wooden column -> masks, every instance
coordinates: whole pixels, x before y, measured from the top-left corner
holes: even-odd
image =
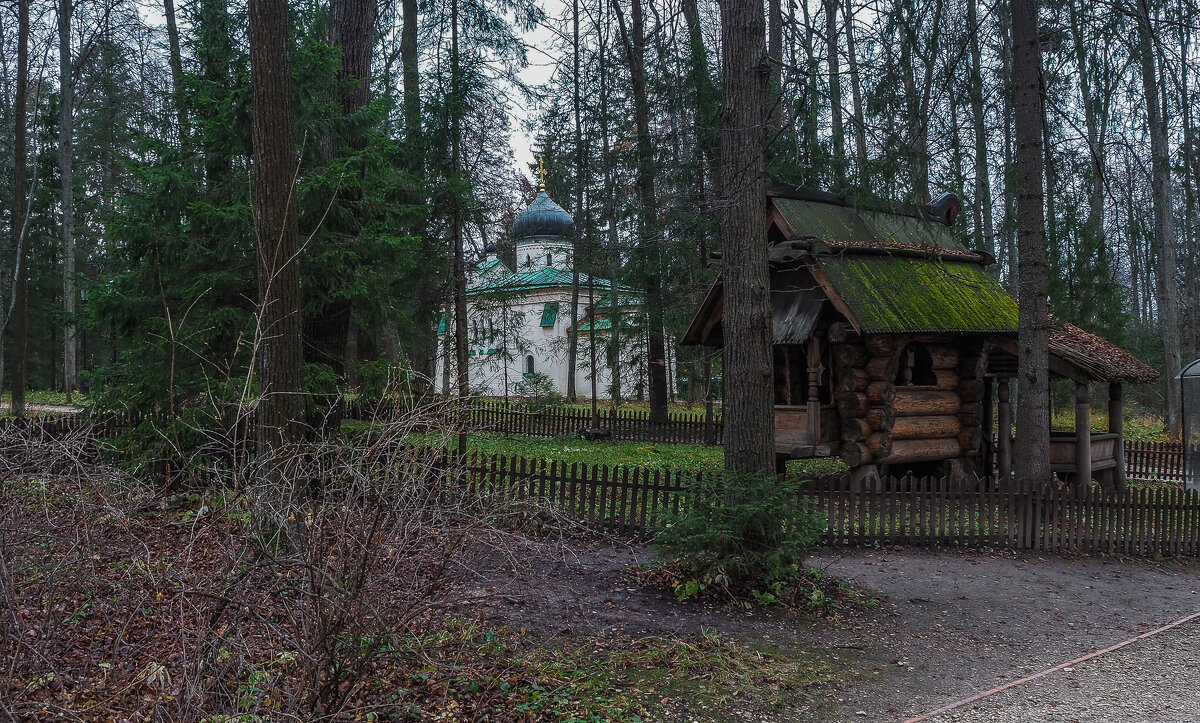
[[[1001,480],[1007,481],[1011,478],[1012,464],[1011,436],[1012,416],[1010,402],[1010,383],[1008,378],[1000,378],[997,382],[998,412],[998,428],[997,433],[998,475]]]
[[[807,358],[808,366],[807,430],[809,438],[809,444],[813,445],[817,444],[820,437],[820,388],[821,354],[820,340],[815,332],[810,336]]]
[[[1123,492],[1127,487],[1124,447],[1123,402],[1122,385],[1118,381],[1109,384],[1109,432],[1117,435],[1114,445],[1114,453],[1116,464],[1113,475],[1113,481],[1117,490]]]
[[[1076,402],[1075,407],[1076,422],[1075,426],[1076,434],[1075,466],[1076,470],[1077,488],[1081,495],[1091,485],[1092,467],[1090,439],[1090,406],[1088,396],[1088,385],[1083,382],[1076,382],[1075,391]]]
[[[991,478],[994,458],[993,389],[993,380],[985,377],[983,381],[983,398],[981,402],[981,412],[982,416],[981,423],[982,440],[980,452],[982,471],[985,478]]]

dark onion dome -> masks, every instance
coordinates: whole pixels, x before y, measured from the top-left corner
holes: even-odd
[[[568,235],[573,229],[573,217],[550,198],[542,189],[531,204],[515,217],[513,228],[513,236],[517,239],[548,236],[556,237]]]

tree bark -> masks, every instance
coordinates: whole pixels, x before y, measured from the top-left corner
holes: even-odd
[[[574,124],[573,133],[575,170],[574,195],[574,213],[579,217],[575,227],[575,248],[572,259],[572,278],[570,308],[570,330],[568,334],[568,364],[567,399],[572,402],[577,401],[576,379],[578,360],[578,335],[576,329],[578,323],[580,290],[579,279],[578,246],[582,236],[580,232],[584,222],[580,215],[583,207],[583,189],[584,185],[580,74],[580,31],[579,0],[573,0],[572,7],[572,112]],[[589,282],[589,293],[592,286]]]
[[[645,45],[642,0],[631,0],[630,24],[627,29],[619,0],[612,1],[625,47],[633,94],[636,135],[637,186],[641,203],[640,230],[638,248],[645,301],[647,329],[647,370],[650,416],[651,421],[662,422],[667,420],[667,395],[664,315],[661,291],[662,264],[655,183],[654,158],[650,130],[650,113],[644,54]]]
[[[765,44],[765,24],[762,4],[754,0],[725,0],[721,3],[723,64],[722,181],[725,212],[721,221],[724,267],[722,272],[725,300],[723,323],[726,344],[724,352],[725,389],[724,420],[725,466],[728,471],[771,474],[775,467],[771,316],[766,234],[765,135],[767,113],[769,66]]]
[[[859,187],[862,194],[869,194],[871,186],[867,165],[868,157],[866,135],[865,115],[857,55],[856,39],[854,32],[854,16],[851,0],[846,0],[843,8],[849,69],[850,74],[855,132],[856,154],[856,163]]]
[[[829,101],[831,117],[831,138],[833,146],[833,156],[832,163],[835,187],[841,190],[845,184],[845,167],[846,153],[844,136],[840,74],[840,60],[838,56],[838,35],[837,28],[838,0],[823,0],[826,22],[826,59],[828,67],[829,93]]]
[[[173,101],[176,111],[176,116],[181,147],[186,145],[188,133],[187,114],[185,105],[182,101],[183,85],[183,71],[180,42],[176,19],[174,0],[163,0],[164,10],[169,46],[169,62],[171,70],[173,85]]]
[[[340,91],[338,99],[346,146],[352,154],[366,149],[366,135],[355,116],[370,100],[371,57],[374,41],[374,28],[378,4],[373,0],[332,0],[330,7],[329,43],[340,52],[338,77]],[[305,362],[327,364],[344,386],[347,378],[347,351],[353,312],[351,299],[332,292],[337,282],[330,275],[318,275],[309,289],[304,322]],[[357,185],[350,188],[339,188],[337,201],[344,209],[345,227],[334,229],[352,242],[361,231],[361,195]],[[329,433],[339,430],[342,416],[342,404],[340,394],[318,405],[316,417],[308,420],[310,427]],[[337,136],[331,131],[324,144],[330,157],[341,152]]]
[[[26,371],[28,312],[26,256],[27,252],[29,197],[26,181],[28,144],[27,136],[29,68],[28,44],[30,31],[29,20],[29,0],[18,0],[18,13],[17,86],[15,90],[14,132],[13,204],[12,221],[15,255],[11,305],[8,315],[11,320],[9,324],[12,341],[11,406],[14,416],[21,417],[25,414]],[[4,341],[0,335],[0,345]]]
[[[64,312],[62,381],[67,403],[71,403],[77,375],[76,324],[75,258],[73,185],[73,132],[74,86],[71,33],[71,22],[73,11],[73,0],[59,0],[59,58],[60,94],[59,139],[58,146],[61,189],[61,228],[63,271],[63,300]]]
[[[1041,69],[1038,35],[1038,0],[1011,0],[1012,14],[1014,103],[1017,171],[1015,184],[1017,200],[1019,311],[1018,357],[1020,397],[1016,418],[1019,450],[1016,467],[1018,481],[1027,488],[1050,479],[1049,450],[1050,407],[1049,403],[1048,348],[1049,321],[1047,304],[1046,237],[1044,210]]]
[[[450,118],[451,122],[451,177],[454,182],[451,189],[454,279],[454,307],[457,392],[460,406],[460,413],[457,452],[464,459],[467,453],[466,406],[469,396],[469,380],[467,334],[466,277],[463,229],[458,185],[461,171],[461,112],[459,52],[459,0],[451,0],[451,55],[450,62],[451,80],[450,89],[452,98]]]
[[[1177,264],[1172,219],[1170,184],[1170,165],[1163,111],[1160,104],[1159,81],[1153,49],[1153,30],[1146,0],[1138,0],[1136,11],[1139,56],[1151,146],[1151,189],[1153,201],[1153,227],[1158,266],[1156,284],[1159,330],[1163,343],[1164,356],[1165,412],[1168,428],[1172,434],[1178,434],[1180,427],[1180,395],[1178,379],[1180,360],[1178,320],[1178,285],[1176,277]]]
[[[297,478],[287,470],[295,445],[303,439],[302,333],[298,235],[295,196],[297,163],[287,0],[249,0],[249,26],[255,179],[254,192],[260,302],[258,372],[260,398],[256,415],[257,454],[259,466],[254,500],[256,523],[268,546],[296,549],[301,542],[302,516],[297,513]]]
[[[979,35],[980,27],[977,10],[977,0],[967,0],[967,24],[970,35],[970,96],[974,142],[974,205],[975,217],[974,232],[976,248],[995,255],[990,179],[990,168],[988,164],[987,141],[984,108],[984,96],[982,76],[982,55]]]

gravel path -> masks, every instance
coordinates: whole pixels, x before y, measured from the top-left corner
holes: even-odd
[[[1200,720],[1200,620],[1194,620],[1180,626],[1106,654],[997,694],[960,709],[930,718],[931,722],[998,723],[1035,721],[1092,722],[1128,721],[1189,722]]]
[[[1196,564],[1131,562],[1087,558],[1031,557],[1002,553],[855,550],[821,553],[810,562],[881,596],[887,613],[865,621],[849,635],[861,647],[860,665],[871,673],[838,693],[845,720],[901,721],[1132,638],[1200,610],[1200,568]],[[931,721],[1200,721],[1200,687],[1200,646],[1187,640],[1200,631],[1200,621],[1193,621],[1114,652],[1007,691]]]

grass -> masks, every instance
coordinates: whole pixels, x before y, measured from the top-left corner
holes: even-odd
[[[57,391],[39,390],[26,390],[26,403],[37,405],[51,405],[64,406],[68,405],[65,393]],[[87,401],[86,396],[76,391],[72,396],[72,401],[68,404],[72,406],[83,406]],[[6,405],[11,403],[11,391],[5,391],[0,397],[0,402]]]
[[[652,470],[669,470],[689,473],[721,471],[724,462],[722,448],[717,446],[637,442],[588,441],[577,437],[559,437],[547,438],[500,434],[474,433],[468,436],[468,451],[485,455],[503,455],[591,465],[600,464],[612,466],[630,465]],[[846,466],[838,459],[789,460],[788,473],[818,475],[845,472]],[[456,437],[442,434],[421,434],[412,436],[413,443],[437,445],[456,448]],[[367,430],[373,425],[363,422],[344,422],[343,431],[352,434]]]
[[[1125,440],[1133,442],[1165,442],[1170,440],[1163,418],[1153,413],[1125,414],[1124,426]],[[1073,408],[1061,409],[1053,414],[1050,427],[1055,430],[1075,430],[1075,414]],[[1108,431],[1108,411],[1092,409],[1090,416],[1091,428],[1093,432]]]
[[[795,711],[797,705],[816,703],[813,688],[832,682],[842,663],[825,651],[798,645],[783,647],[742,643],[711,631],[677,638],[575,636],[560,642],[535,638],[523,629],[484,626],[474,621],[451,620],[438,630],[400,645],[399,652],[421,650],[431,663],[412,680],[423,684],[426,675],[441,682],[438,696],[413,696],[408,714],[430,719],[456,708],[455,693],[485,695],[502,702],[496,708],[527,716],[521,720],[600,721],[631,721],[656,720],[684,712],[690,720],[721,721],[740,720],[752,713],[775,712],[771,720]]]

